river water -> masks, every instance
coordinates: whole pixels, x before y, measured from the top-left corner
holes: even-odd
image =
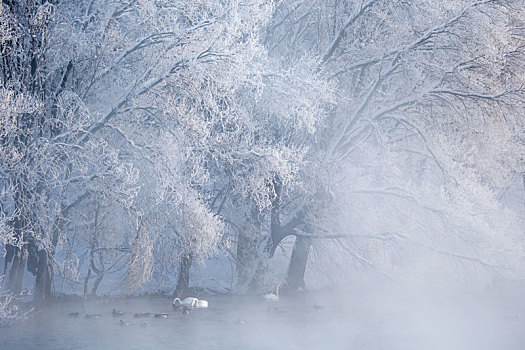
[[[418,350],[429,349],[463,350],[474,349],[525,349],[525,304],[504,300],[492,301],[465,298],[458,300],[400,298],[359,296],[342,293],[328,295],[311,293],[286,298],[274,303],[265,302],[259,298],[235,297],[209,297],[209,309],[193,309],[187,316],[171,308],[171,299],[161,297],[100,300],[91,301],[84,305],[77,302],[63,302],[37,313],[30,319],[13,327],[0,329],[0,350],[89,349],[141,350],[158,349],[354,349]],[[134,318],[133,313],[168,313],[168,319]],[[124,316],[115,318],[112,314],[112,308],[125,312]],[[87,320],[84,315],[99,313],[101,318]],[[68,317],[69,312],[80,312],[77,318]],[[123,326],[120,320],[131,324]]]

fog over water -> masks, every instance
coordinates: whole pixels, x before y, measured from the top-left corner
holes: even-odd
[[[65,302],[37,313],[35,317],[17,327],[0,330],[0,349],[123,349],[306,349],[397,349],[401,350],[434,349],[460,350],[469,349],[522,349],[525,342],[525,303],[522,299],[467,295],[452,297],[444,297],[397,292],[366,294],[356,293],[356,289],[344,292],[311,292],[282,298],[278,303],[268,303],[259,298],[237,297],[209,297],[210,308],[206,309],[193,309],[188,316],[170,308],[171,299],[160,297],[99,300],[88,302],[84,307],[78,302]],[[168,319],[146,318],[133,318],[132,313],[168,313]],[[113,307],[126,313],[120,317],[111,316]],[[99,319],[85,319],[85,313],[102,315]],[[78,318],[68,317],[69,312],[79,312]],[[131,323],[124,327],[119,320]]]

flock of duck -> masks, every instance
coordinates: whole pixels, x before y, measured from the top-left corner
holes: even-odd
[[[191,309],[200,308],[208,308],[208,300],[199,299],[194,297],[188,297],[183,299],[177,298],[174,299],[172,305],[174,311],[181,311],[183,315],[188,315]],[[144,313],[134,313],[132,318],[139,319],[146,319],[151,318],[164,319],[168,318],[168,313],[159,313],[148,312]],[[270,293],[263,295],[263,299],[268,302],[279,302],[279,287],[278,285],[274,293]],[[124,317],[125,312],[114,309],[112,311],[112,317]],[[86,314],[84,318],[87,319],[98,319],[103,316],[100,314]],[[120,319],[120,326],[126,326],[133,324],[122,319]],[[73,318],[78,318],[80,314],[77,312],[72,312],[67,315]],[[267,311],[277,311],[280,313],[286,312],[275,308],[269,307]],[[152,324],[148,322],[141,322],[140,325],[144,327]],[[315,310],[322,307],[314,305]],[[245,323],[243,320],[241,323]]]
[[[175,298],[172,304],[174,311],[182,311],[182,314],[187,315],[189,314],[191,309],[196,308],[208,308],[208,301],[200,299],[193,297],[188,297],[182,300],[178,298]],[[149,318],[168,318],[168,313],[159,313],[148,312],[144,313],[134,313],[132,317],[136,319]],[[112,317],[123,317],[125,312],[114,309],[113,308],[112,313]],[[87,319],[98,319],[102,317],[102,315],[97,313],[98,314],[86,314],[84,318]],[[78,318],[80,314],[79,312],[72,312],[67,315],[72,318]],[[121,319],[119,325],[126,326],[133,324]],[[148,326],[151,324],[147,322],[142,322],[141,325],[144,326]]]

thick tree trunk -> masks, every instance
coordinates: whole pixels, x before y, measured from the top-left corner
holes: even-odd
[[[175,292],[175,297],[184,298],[182,297],[188,296],[189,292],[190,271],[192,263],[193,258],[191,254],[189,254],[184,256],[181,260],[179,273],[178,280]]]
[[[21,293],[25,266],[26,260],[24,254],[25,249],[24,248],[20,249],[17,249],[15,255],[14,255],[12,264],[9,272],[7,289],[12,293],[16,295]]]
[[[292,290],[297,290],[301,288],[305,288],[304,276],[305,274],[308,258],[311,243],[309,239],[299,236],[297,236],[295,241],[289,267],[286,281],[289,289]]]
[[[38,253],[38,264],[37,268],[35,289],[34,298],[35,304],[39,304],[41,305],[47,303],[51,301],[52,283],[51,274],[52,276],[52,267],[50,264],[50,259],[47,252],[42,248]]]
[[[246,283],[250,277],[253,265],[256,260],[257,252],[257,242],[258,244],[257,236],[254,234],[250,235],[250,233],[242,233],[238,235],[237,250],[237,263],[236,267],[237,271],[237,281],[238,285],[242,285]]]
[[[9,264],[11,264],[16,253],[18,248],[10,244],[6,244],[5,246],[6,254],[5,252],[4,264],[3,275],[7,275],[7,273],[9,269]]]
[[[267,243],[262,252],[262,256],[258,256],[257,267],[249,286],[249,294],[255,294],[259,291],[264,290],[265,284],[265,279],[268,268],[268,264],[272,253],[273,242],[270,238]]]
[[[49,299],[51,296],[52,289],[54,282],[54,270],[51,264],[55,253],[55,250],[58,244],[60,233],[63,228],[65,222],[64,218],[68,214],[69,210],[79,203],[89,195],[89,192],[87,192],[81,196],[73,203],[66,207],[62,206],[62,210],[61,211],[63,216],[57,218],[57,221],[53,230],[52,241],[52,249],[50,253],[46,256],[47,264],[47,273],[41,275],[48,279],[45,282],[45,286],[49,286]]]
[[[301,207],[287,223],[283,225],[280,218],[282,187],[280,180],[277,178],[273,181],[275,196],[272,201],[270,232],[270,238],[266,247],[265,247],[263,256],[259,258],[258,266],[255,274],[250,284],[250,292],[254,292],[264,287],[264,275],[267,270],[268,260],[272,258],[278,246],[283,239],[292,234],[297,227],[304,224],[305,209]],[[292,276],[299,276],[302,281],[308,256],[309,244],[307,245],[301,245],[295,257],[292,257],[293,264],[292,271]],[[302,263],[304,264],[303,273],[300,272]],[[300,252],[306,248],[306,252],[302,253]],[[302,284],[304,288],[304,281]]]
[[[51,301],[53,291],[54,275],[54,270],[51,263],[53,259],[55,248],[58,242],[58,228],[55,228],[52,238],[52,251],[48,252],[42,249],[38,252],[38,261],[36,271],[36,280],[34,294],[34,298],[35,304],[44,304]]]

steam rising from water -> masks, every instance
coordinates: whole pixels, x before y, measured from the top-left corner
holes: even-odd
[[[278,303],[266,303],[258,298],[236,297],[210,297],[210,309],[193,309],[189,315],[171,310],[169,298],[136,298],[111,300],[107,303],[94,300],[85,305],[69,302],[42,311],[32,320],[9,329],[0,329],[0,348],[5,349],[207,349],[401,349],[405,350],[436,349],[458,350],[471,349],[520,349],[525,342],[525,334],[521,331],[525,325],[525,304],[522,299],[469,294],[449,296],[389,291],[374,292],[356,287],[349,290],[315,292],[282,297]],[[134,319],[131,314],[148,311],[169,313],[169,319]],[[113,317],[110,312],[114,308],[125,311],[124,317]],[[101,319],[88,320],[83,317],[87,314],[101,313]],[[66,313],[79,311],[79,318],[69,318]],[[130,326],[120,326],[120,318],[130,322]],[[151,326],[141,327],[143,322],[150,322]]]

